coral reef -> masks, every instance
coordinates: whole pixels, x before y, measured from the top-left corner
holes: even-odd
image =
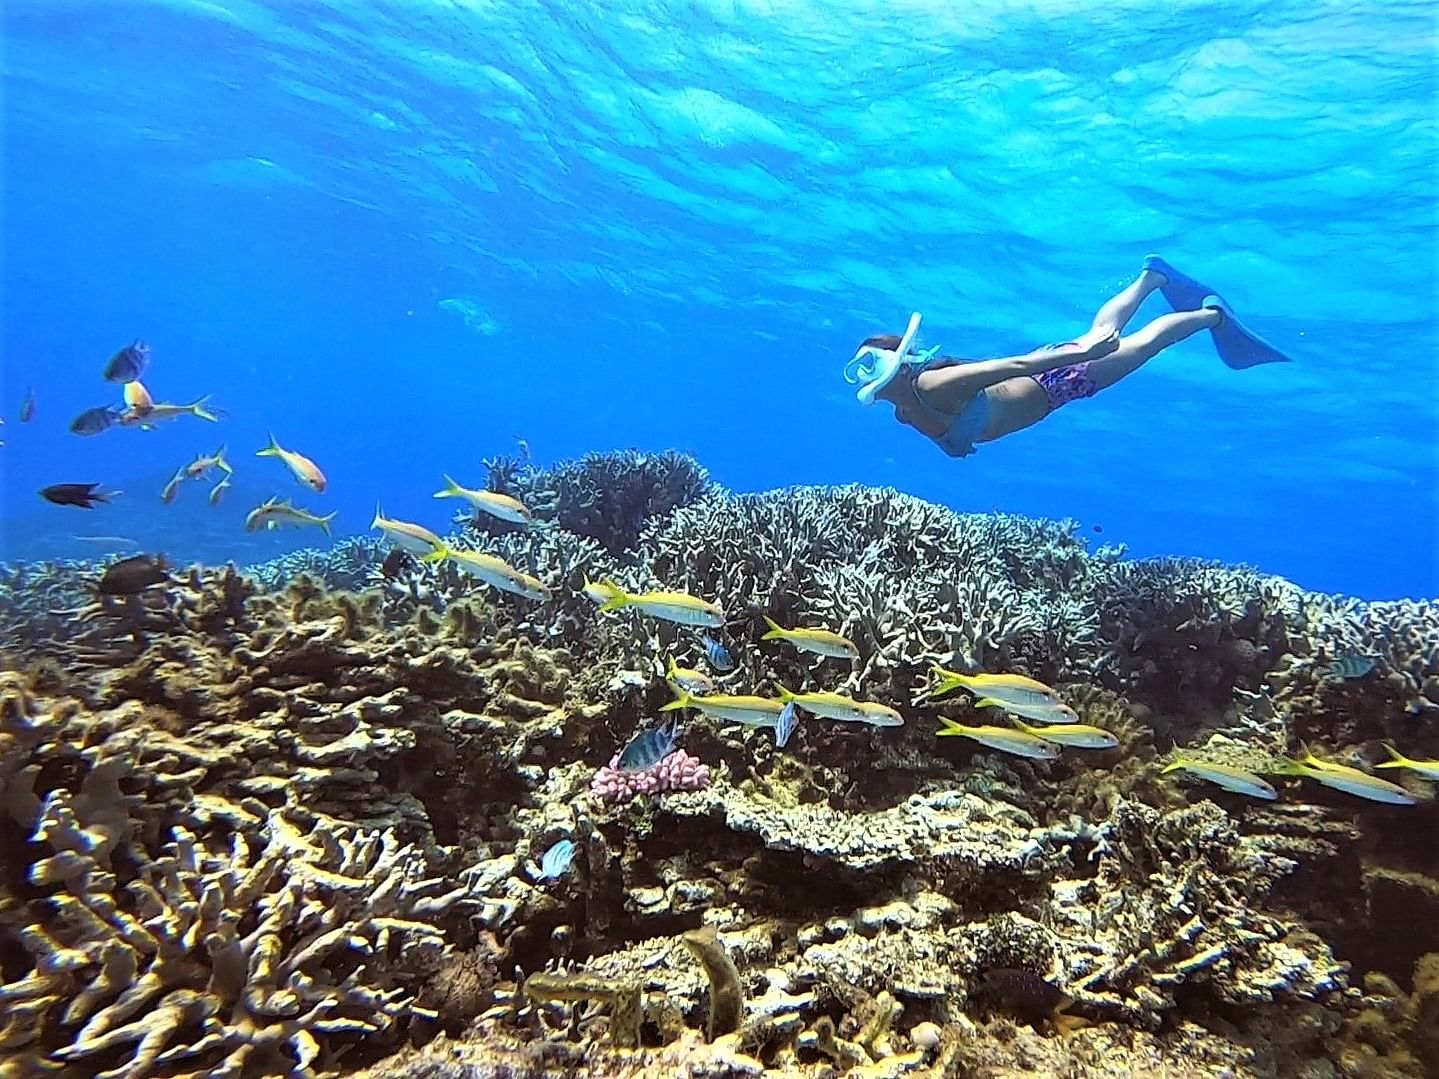
[[[135,597],[94,597],[95,562],[4,568],[0,589],[0,1045],[27,1071],[134,1076],[315,1074],[365,1068],[377,1075],[1208,1075],[1418,1076],[1435,1067],[1435,901],[1432,783],[1407,778],[1420,804],[1396,809],[1280,780],[1281,800],[1262,803],[1158,771],[1176,748],[1258,771],[1304,744],[1363,768],[1393,739],[1414,756],[1439,756],[1439,603],[1368,604],[1310,593],[1250,570],[1188,560],[1127,561],[1119,549],[1090,550],[1072,523],[956,513],[889,490],[846,486],[733,496],[684,455],[624,452],[537,468],[526,457],[488,461],[491,487],[524,499],[536,516],[528,527],[466,517],[448,543],[494,554],[545,582],[550,598],[523,601],[364,537],[247,569],[194,567]],[[680,749],[643,774],[618,771],[618,752],[667,699],[665,660],[710,670],[697,632],[631,611],[601,613],[582,590],[586,580],[696,593],[722,606],[735,670],[712,672],[725,693],[832,690],[896,708],[905,724],[884,729],[806,717],[782,750],[769,732],[692,717]],[[1119,748],[1036,763],[934,735],[937,716],[976,720],[967,694],[930,701],[928,669],[1020,671],[1050,684],[1085,720],[1117,735]],[[762,641],[765,614],[786,626],[824,626],[856,642],[853,664]],[[544,874],[535,863],[561,839],[576,852],[566,873]],[[1339,657],[1363,657],[1363,675],[1336,675]]]

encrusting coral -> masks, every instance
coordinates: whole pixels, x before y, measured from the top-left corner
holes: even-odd
[[[377,1063],[373,1074],[670,1075],[1136,1074],[1405,1075],[1433,1066],[1430,938],[1365,927],[1366,909],[1391,925],[1432,913],[1424,846],[1437,810],[1422,778],[1406,778],[1420,805],[1380,809],[1281,781],[1281,800],[1262,803],[1158,772],[1177,748],[1258,769],[1308,744],[1362,768],[1392,739],[1413,755],[1439,756],[1439,738],[1422,722],[1439,703],[1439,604],[1371,604],[1312,594],[1254,571],[1186,560],[1128,561],[1113,547],[1091,551],[1072,523],[956,513],[892,491],[849,486],[732,496],[683,455],[630,452],[537,468],[525,459],[491,461],[491,485],[530,504],[530,526],[466,518],[450,544],[495,554],[548,586],[539,602],[487,591],[446,564],[423,563],[364,537],[246,570],[191,568],[135,598],[93,598],[96,564],[55,563],[0,572],[0,1049],[29,1071],[126,1076],[321,1074]],[[723,607],[733,671],[711,671],[723,693],[831,690],[895,708],[905,723],[884,729],[806,716],[781,749],[772,734],[686,714],[683,746],[655,774],[618,771],[618,752],[670,700],[665,660],[710,671],[698,633],[630,611],[598,612],[585,582],[691,592]],[[965,671],[1018,671],[1052,684],[1083,721],[1114,732],[1118,748],[1031,762],[934,735],[936,717],[996,723],[964,693],[930,700],[932,665]],[[766,616],[787,627],[824,627],[855,642],[852,664],[762,640]],[[1363,657],[1373,670],[1349,679],[1332,673],[1339,656]],[[1371,973],[1354,989],[1338,956]],[[543,855],[564,839],[574,852],[553,865]]]

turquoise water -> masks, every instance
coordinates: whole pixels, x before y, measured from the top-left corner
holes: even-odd
[[[480,486],[483,457],[510,452],[523,434],[540,462],[620,446],[687,449],[734,489],[856,481],[889,485],[960,508],[1075,518],[1138,555],[1183,554],[1251,563],[1310,587],[1378,598],[1439,593],[1439,395],[1436,391],[1436,30],[1431,4],[1053,3],[453,4],[9,3],[4,6],[3,558],[92,554],[91,536],[119,536],[182,558],[258,560],[315,540],[317,533],[245,534],[244,514],[273,493],[337,517],[337,535],[366,530],[377,498],[389,515],[442,527],[452,509],[429,498],[444,471]],[[924,311],[927,341],[964,356],[1010,354],[1074,335],[1154,250],[1220,288],[1247,321],[1297,361],[1237,373],[1221,365],[1204,334],[1165,353],[1121,385],[957,462],[854,397],[839,372],[860,339]],[[82,410],[116,400],[99,374],[109,354],[138,335],[154,346],[148,385],[165,401],[211,395],[227,418],[79,439],[66,426]],[[234,490],[213,510],[196,484],[167,507],[158,494],[174,469],[224,442],[238,468]],[[322,464],[331,486],[314,496],[255,454],[268,432]],[[90,515],[37,499],[46,483],[97,480],[127,493]],[[15,414],[32,386],[38,413],[23,427]],[[1167,309],[1154,296],[1134,323]]]

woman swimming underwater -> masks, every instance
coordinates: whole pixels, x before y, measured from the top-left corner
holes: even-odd
[[[975,443],[992,441],[1035,424],[1069,401],[1091,396],[1125,378],[1165,348],[1208,328],[1221,359],[1233,369],[1290,359],[1246,328],[1218,294],[1151,254],[1136,280],[1100,308],[1088,332],[1073,342],[1045,347],[1020,356],[971,361],[936,355],[938,347],[921,352],[912,350],[921,315],[913,314],[904,337],[886,334],[866,338],[845,370],[846,380],[860,384],[858,399],[867,406],[881,399],[894,405],[896,418],[932,439],[950,456],[963,457],[975,452]],[[1132,335],[1120,335],[1144,299],[1158,288],[1175,313],[1159,317]]]

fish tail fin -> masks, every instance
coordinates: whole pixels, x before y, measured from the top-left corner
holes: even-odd
[[[215,455],[215,466],[228,474],[233,474],[233,470],[226,457],[227,449],[227,445],[222,445]]]
[[[268,433],[269,445],[264,449],[257,452],[256,456],[271,456],[276,457],[280,456],[282,451],[272,432]]]
[[[435,563],[440,562],[449,557],[453,554],[452,549],[446,544],[442,542],[434,550],[420,557],[421,563]]]
[[[938,665],[934,665],[930,671],[935,683],[930,696],[940,696],[960,687],[963,683],[960,675],[945,669]]]
[[[798,695],[782,684],[776,683],[780,699],[786,703],[797,700]]]
[[[1290,758],[1281,758],[1268,770],[1270,774],[1285,775],[1295,775],[1302,776],[1307,774],[1308,765],[1307,760],[1297,760]]]
[[[211,396],[207,394],[198,399],[187,406],[188,410],[198,418],[212,422],[218,422],[219,418],[215,411],[205,407]]]
[[[1410,765],[1414,762],[1397,749],[1393,742],[1387,741],[1382,743],[1390,756],[1390,760],[1374,764],[1373,768],[1402,768]]]
[[[383,516],[382,512],[381,503],[377,501],[374,517],[371,523],[371,528],[379,527],[380,522]]]
[[[444,489],[434,493],[432,497],[437,498],[450,498],[462,496],[462,490],[455,480],[447,474],[443,474],[445,485]]]
[[[598,582],[598,587],[606,590],[610,593],[610,597],[598,607],[600,611],[613,611],[622,609],[630,604],[632,598],[626,591],[609,579]]]
[[[1188,763],[1187,759],[1182,757],[1178,757],[1159,771],[1161,775],[1183,769]]]
[[[997,699],[990,697],[981,697],[976,700],[974,705],[976,708],[999,707],[1004,707],[1003,702]]]
[[[762,615],[763,618],[770,629],[761,636],[760,640],[780,639],[784,638],[786,631],[776,622],[767,615]]]
[[[317,523],[328,537],[332,536],[330,524],[338,514],[338,509],[318,518]]]
[[[666,679],[671,678],[676,674],[678,669],[674,657],[671,655],[667,657]],[[587,585],[589,583],[587,578]]]
[[[660,707],[658,711],[667,712],[680,710],[691,706],[692,702],[692,695],[687,691],[678,687],[673,687],[677,697],[672,701]]]
[[[941,729],[936,732],[936,736],[944,736],[963,735],[968,733],[968,728],[946,717],[940,717]]]

